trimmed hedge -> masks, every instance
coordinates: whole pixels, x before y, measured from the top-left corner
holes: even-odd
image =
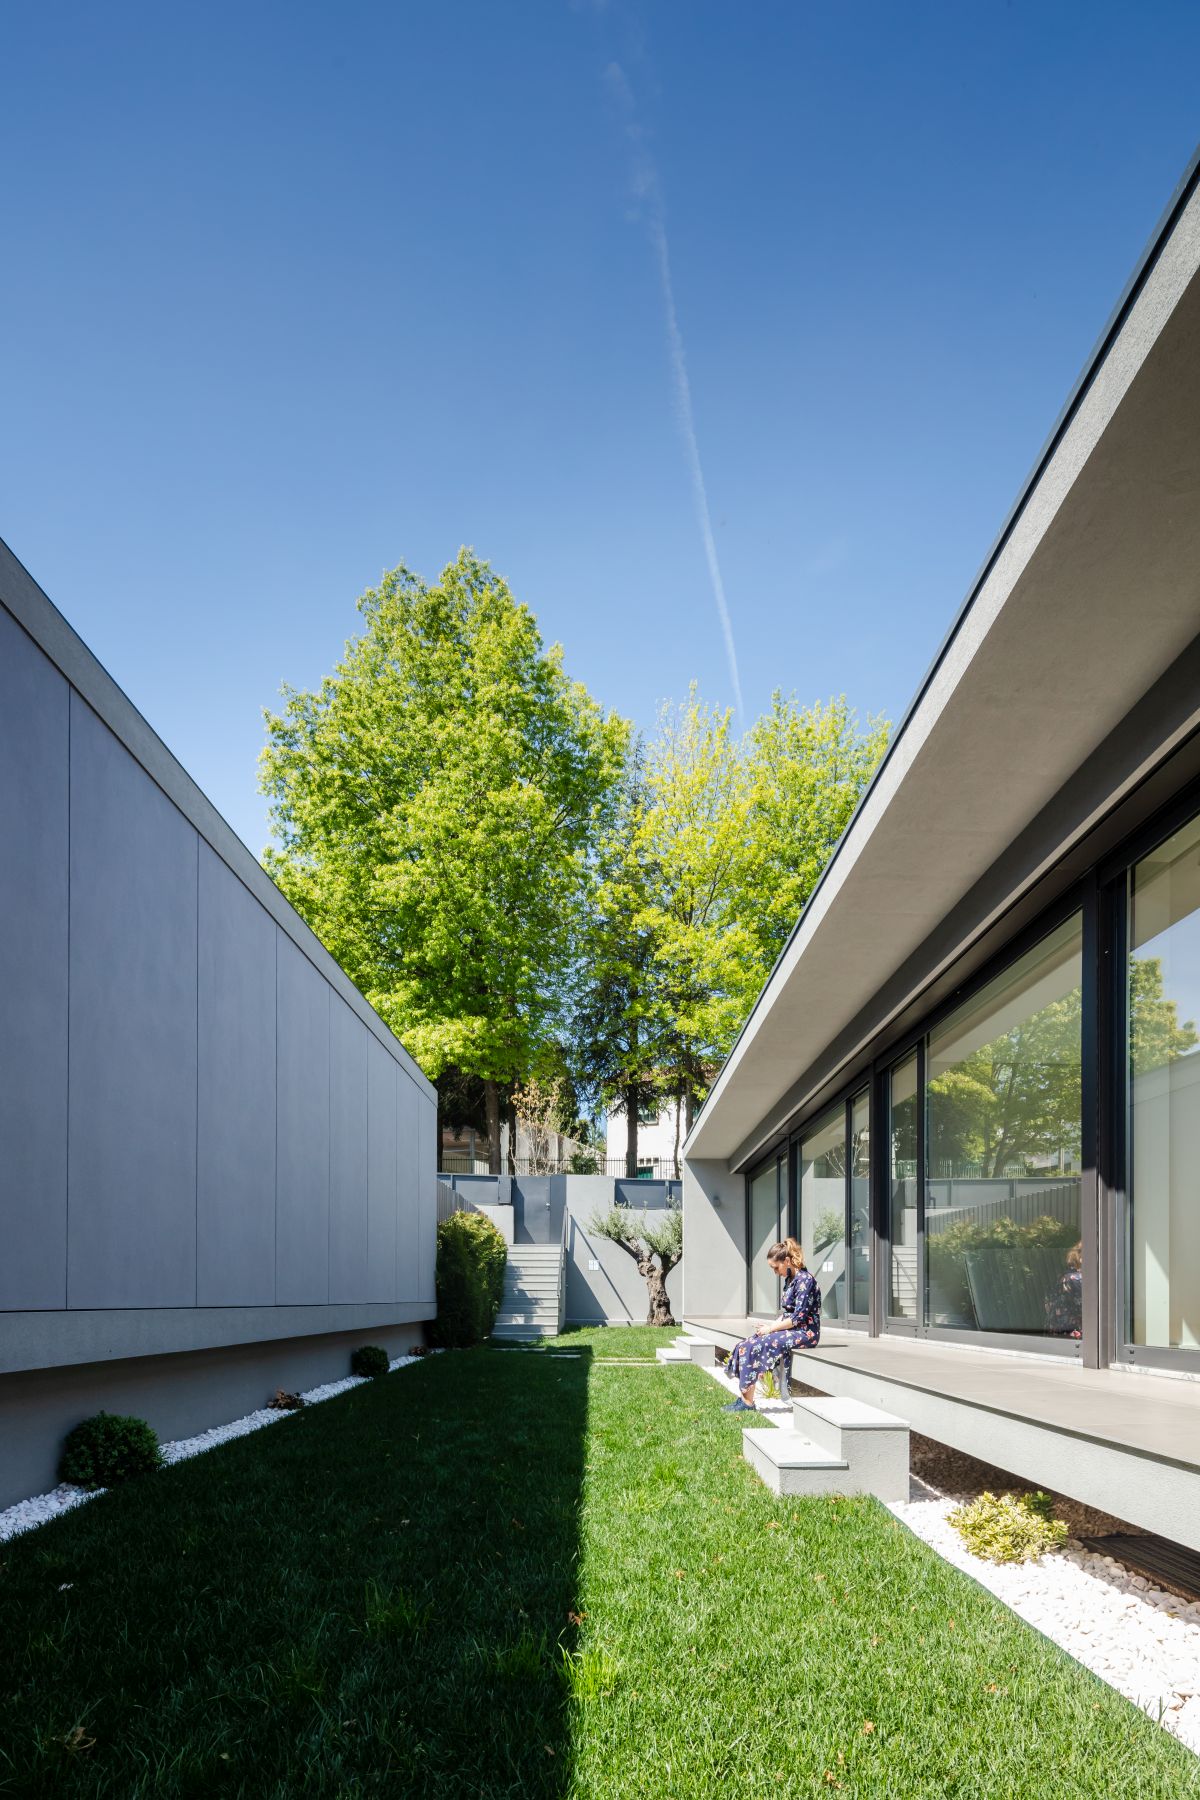
[[[102,1411],[75,1426],[65,1439],[59,1466],[59,1480],[90,1490],[115,1485],[160,1468],[163,1461],[156,1433],[146,1421],[133,1416],[115,1415]]]
[[[442,1347],[465,1347],[487,1338],[493,1329],[503,1294],[507,1249],[502,1235],[483,1213],[459,1211],[438,1225],[436,1271],[437,1318],[429,1329],[434,1342]]]
[[[389,1370],[390,1360],[387,1350],[377,1345],[366,1345],[355,1348],[351,1356],[351,1370],[355,1376],[373,1378],[387,1374]]]

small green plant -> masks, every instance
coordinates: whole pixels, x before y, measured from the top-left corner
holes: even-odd
[[[382,1638],[395,1638],[418,1635],[428,1623],[433,1611],[431,1604],[418,1602],[400,1586],[386,1588],[373,1578],[366,1585],[365,1620],[367,1635]]]
[[[484,1653],[485,1659],[499,1676],[523,1683],[535,1680],[543,1674],[546,1662],[547,1646],[545,1633],[535,1635],[527,1626],[515,1641],[495,1647]]]
[[[573,1653],[562,1647],[560,1653],[563,1679],[573,1699],[589,1701],[611,1693],[616,1685],[618,1670],[617,1662],[601,1648],[583,1648]]]
[[[489,1337],[502,1300],[507,1251],[502,1235],[483,1213],[462,1211],[453,1214],[438,1225],[436,1272],[437,1316],[429,1332],[437,1345],[461,1349]]]
[[[1039,1559],[1042,1554],[1061,1545],[1068,1536],[1068,1527],[1054,1516],[1052,1496],[1040,1491],[996,1495],[987,1490],[973,1502],[952,1512],[948,1518],[973,1554],[992,1562],[1019,1562]]]
[[[160,1468],[163,1460],[156,1433],[146,1421],[133,1416],[115,1415],[102,1411],[75,1426],[65,1440],[58,1470],[60,1480],[88,1490],[112,1486]]]
[[[364,1345],[355,1349],[351,1356],[351,1368],[354,1375],[361,1377],[374,1378],[388,1373],[390,1360],[387,1350],[378,1345]]]

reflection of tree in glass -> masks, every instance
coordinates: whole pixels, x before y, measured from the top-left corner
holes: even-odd
[[[1076,1163],[1080,1154],[1081,993],[1077,988],[977,1050],[930,1083],[930,1158],[935,1171],[943,1163],[980,1165],[982,1177],[995,1177],[1060,1152]],[[1190,1052],[1200,1041],[1192,1021],[1178,1022],[1176,1002],[1164,997],[1161,958],[1147,958],[1130,962],[1130,1011],[1133,1066],[1138,1074]]]
[[[840,1212],[832,1208],[827,1208],[816,1216],[812,1228],[813,1234],[814,1254],[818,1254],[842,1237],[844,1229],[844,1219]]]
[[[1132,958],[1129,963],[1129,1006],[1131,1065],[1134,1073],[1143,1074],[1189,1053],[1200,1043],[1200,1036],[1193,1021],[1178,1022],[1176,1002],[1163,996],[1162,960],[1158,957]]]
[[[1081,995],[1078,987],[983,1046],[928,1084],[936,1102],[930,1108],[930,1156],[934,1169],[942,1162],[980,1164],[984,1178],[1002,1175],[1007,1168],[1062,1151],[1077,1160],[1080,1148]]]

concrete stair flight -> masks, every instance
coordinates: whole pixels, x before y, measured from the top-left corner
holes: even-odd
[[[509,1246],[503,1298],[492,1336],[496,1338],[523,1339],[558,1334],[562,1328],[565,1294],[563,1246],[556,1244],[518,1244]]]
[[[808,1397],[792,1401],[792,1428],[767,1427],[743,1429],[743,1455],[775,1494],[786,1496],[870,1493],[884,1501],[903,1501],[909,1498],[909,1425],[902,1419],[854,1399]]]

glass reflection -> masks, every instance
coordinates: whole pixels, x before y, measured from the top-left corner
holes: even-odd
[[[928,1055],[925,1267],[927,1322],[934,1327],[1078,1339],[1081,1332],[1080,1225],[1082,920],[1076,914],[964,1004],[930,1035]]]
[[[851,1106],[850,1173],[850,1206],[849,1309],[853,1315],[866,1315],[869,1310],[870,1277],[870,1113],[868,1092],[864,1090],[853,1099]]]
[[[888,1309],[890,1318],[917,1320],[918,1280],[917,1061],[915,1054],[891,1071],[889,1083],[889,1175],[890,1243],[888,1293]]]
[[[841,1103],[822,1116],[802,1137],[800,1155],[800,1236],[808,1264],[822,1291],[822,1316],[829,1321],[846,1317],[846,1109]]]
[[[1164,1348],[1200,1349],[1200,1203],[1197,1196],[1197,1171],[1200,1165],[1200,1041],[1194,1020],[1200,1016],[1200,820],[1194,820],[1136,866],[1131,875],[1128,981],[1129,1058],[1130,1342]]]

